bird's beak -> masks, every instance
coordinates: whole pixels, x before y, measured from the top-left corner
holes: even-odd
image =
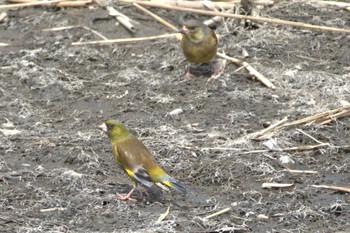
[[[182,28],[178,30],[178,33],[184,34],[188,34],[189,32],[188,28],[186,26],[182,26]]]
[[[99,129],[105,132],[107,132],[107,127],[105,123],[103,123],[97,127],[99,128]]]

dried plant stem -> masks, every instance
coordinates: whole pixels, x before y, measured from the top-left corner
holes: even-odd
[[[297,129],[297,131],[298,131],[305,135],[317,143],[321,144],[324,143],[320,141],[313,137],[307,133],[300,129]]]
[[[1,12],[0,15],[0,22],[1,22],[7,17],[7,13],[5,12]]]
[[[136,3],[134,3],[132,4],[140,10],[149,15],[153,18],[160,22],[162,24],[174,31],[178,31],[177,27],[168,22],[159,16],[150,11]],[[180,41],[182,37],[182,35],[178,33],[177,32],[176,37],[177,41]]]
[[[91,0],[78,0],[74,1],[64,1],[57,4],[57,6],[62,7],[81,7],[89,5],[93,3],[93,1]]]
[[[248,63],[235,58],[230,57],[222,53],[219,53],[218,51],[217,55],[225,59],[229,60],[234,63],[243,67],[249,72],[249,74],[256,78],[266,86],[269,88],[274,89],[276,89],[276,86],[270,81],[260,73],[256,70]]]
[[[207,216],[203,218],[203,220],[207,220],[214,217],[218,216],[227,212],[231,210],[232,209],[228,207],[228,208],[223,209],[217,212]]]
[[[146,37],[134,38],[119,39],[105,40],[94,41],[82,42],[73,42],[72,45],[79,45],[98,44],[102,44],[119,43],[123,43],[134,42],[152,40],[162,39],[166,38],[175,37],[177,33],[172,33],[174,34],[167,34],[155,36]]]
[[[25,7],[38,6],[42,5],[43,6],[52,6],[71,7],[80,7],[92,4],[93,1],[91,0],[72,1],[62,0],[54,0],[52,1],[24,1],[24,3],[2,5],[0,5],[0,9],[9,9]]]
[[[316,120],[315,123],[322,125],[325,124],[329,123],[339,118],[346,117],[346,116],[350,116],[350,109],[347,109],[342,111],[328,116],[323,119]]]
[[[331,7],[335,8],[342,9],[349,11],[350,11],[350,3],[346,2],[330,1],[314,1],[310,3],[313,5],[318,5],[327,7]]]
[[[284,151],[298,151],[311,150],[316,149],[322,147],[330,147],[330,144],[328,143],[320,143],[322,144],[312,145],[308,145],[292,147],[283,149],[280,150]]]
[[[299,125],[305,123],[311,123],[313,122],[319,124],[325,124],[336,119],[341,117],[350,116],[350,105],[341,106],[334,109],[310,116],[297,120],[290,122],[281,124],[287,120],[287,117],[279,121],[267,128],[251,134],[250,134],[236,141],[251,139],[259,140],[264,139],[268,136],[272,137],[268,133],[272,134],[284,128],[291,126]],[[304,134],[321,145],[328,145],[327,143],[323,143],[302,131],[299,128],[298,131]],[[289,150],[301,150],[300,146],[295,148],[290,148]],[[284,151],[289,151],[285,149],[284,149]],[[311,149],[307,147],[306,149]]]
[[[294,183],[263,183],[262,186],[262,188],[288,188],[294,186]]]
[[[158,5],[162,5],[167,4],[171,6],[176,6],[190,8],[197,8],[201,9],[210,8],[210,9],[215,8],[224,9],[228,9],[232,8],[235,4],[240,3],[240,0],[238,0],[227,2],[219,2],[205,1],[207,2],[201,1],[185,1],[163,0],[159,0],[157,1],[153,0],[151,1],[147,1],[149,3]],[[122,2],[134,3],[141,4],[142,4],[146,1],[125,0],[119,0]]]
[[[350,110],[350,106],[346,105],[348,106],[342,106],[338,107],[335,109],[327,111],[317,114],[310,116],[294,121],[284,124],[276,128],[278,129],[286,127],[291,126],[297,125],[309,122],[313,122],[318,119],[320,119],[331,116],[331,114],[332,114],[345,110]],[[333,114],[333,118],[334,120],[334,116]]]
[[[143,7],[136,3],[134,3],[132,4],[140,10],[149,15],[161,23],[174,31],[177,31],[178,30],[177,27],[176,27],[170,23],[166,21],[159,16],[155,14]]]
[[[286,168],[285,171],[287,171],[291,173],[307,174],[317,174],[318,172],[319,171],[307,170],[295,170]]]
[[[134,33],[136,30],[134,26],[131,22],[131,19],[127,16],[118,11],[113,7],[109,6],[106,7],[106,8],[111,16],[115,17],[115,19],[129,31]]]
[[[280,149],[272,150],[266,149],[258,150],[246,151],[246,149],[240,148],[219,147],[214,147],[200,148],[203,150],[219,150],[230,151],[234,151],[238,153],[245,154],[253,154],[269,152],[273,151],[274,152],[278,151],[281,152],[292,151],[296,151],[311,150],[316,149],[322,147],[328,147],[332,146],[328,143],[320,143],[322,144],[311,145],[307,145],[292,147]]]
[[[37,2],[37,0],[9,0],[6,2],[13,3],[26,3],[33,2]]]
[[[285,116],[282,120],[278,121],[277,122],[262,130],[251,134],[249,136],[250,139],[257,139],[263,135],[264,135],[269,132],[273,130],[277,127],[286,122],[289,119],[286,117]]]
[[[51,1],[38,1],[25,3],[15,4],[0,5],[0,9],[9,9],[23,7],[37,6],[44,5],[44,6],[49,5],[57,5],[57,3],[64,1],[62,0],[55,0]]]
[[[350,192],[350,187],[346,186],[338,186],[322,185],[311,185],[311,187],[320,188],[330,189],[335,191]]]
[[[55,208],[41,209],[40,208],[40,212],[45,213],[45,212],[58,211],[63,211],[67,209],[68,208],[57,207]]]
[[[92,32],[93,33],[104,40],[108,40],[108,38],[103,35],[99,32],[86,26],[80,26],[83,28],[88,31]]]
[[[336,32],[343,33],[350,33],[350,29],[345,29],[316,25],[308,24],[300,22],[296,22],[284,20],[275,19],[260,17],[249,16],[218,12],[189,8],[174,6],[167,4],[139,1],[132,1],[130,2],[135,2],[139,4],[144,5],[161,8],[181,11],[199,14],[210,15],[215,16],[219,16],[231,18],[250,20],[260,22],[265,22],[283,25],[285,25],[304,28],[314,30],[319,30]]]
[[[166,211],[166,212],[161,214],[156,222],[158,224],[162,222],[169,214],[170,210],[170,206],[169,205]]]
[[[80,25],[71,25],[73,26],[67,26],[63,27],[49,28],[41,30],[43,31],[47,31],[45,32],[52,31],[58,31],[72,29],[78,28],[82,28],[93,33],[104,40],[108,40],[109,39],[97,31],[86,26]]]

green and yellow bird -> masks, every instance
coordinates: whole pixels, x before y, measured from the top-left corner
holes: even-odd
[[[206,25],[200,21],[196,20],[189,20],[184,23],[182,27],[178,32],[184,35],[181,40],[181,45],[184,54],[187,60],[192,63],[199,64],[208,62],[215,57],[217,51],[218,41],[216,34]],[[189,66],[187,69],[186,76],[192,76],[189,72]]]
[[[186,193],[186,189],[184,185],[165,173],[164,170],[159,167],[155,161],[152,155],[145,145],[128,131],[122,124],[112,120],[108,120],[98,127],[107,133],[111,143],[113,155],[120,166],[133,181],[134,186],[128,194],[117,194],[120,200],[135,200],[130,197],[139,183],[147,187],[151,187],[155,183],[161,183],[181,193]]]

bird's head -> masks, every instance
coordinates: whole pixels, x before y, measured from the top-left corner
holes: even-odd
[[[189,39],[194,42],[200,42],[204,37],[205,30],[207,29],[207,26],[201,22],[197,20],[190,20],[186,22],[185,22],[182,27],[178,32],[182,34]]]
[[[112,140],[121,140],[129,136],[130,135],[127,129],[121,124],[115,121],[111,120],[107,120],[99,126],[100,127],[98,128],[107,133],[107,134],[111,141]]]

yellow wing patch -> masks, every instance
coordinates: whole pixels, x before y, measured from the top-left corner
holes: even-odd
[[[129,177],[133,177],[134,176],[134,172],[131,171],[131,170],[124,168]]]
[[[172,184],[168,181],[163,181],[165,182],[161,182],[164,184],[168,186],[168,187],[172,187]]]

